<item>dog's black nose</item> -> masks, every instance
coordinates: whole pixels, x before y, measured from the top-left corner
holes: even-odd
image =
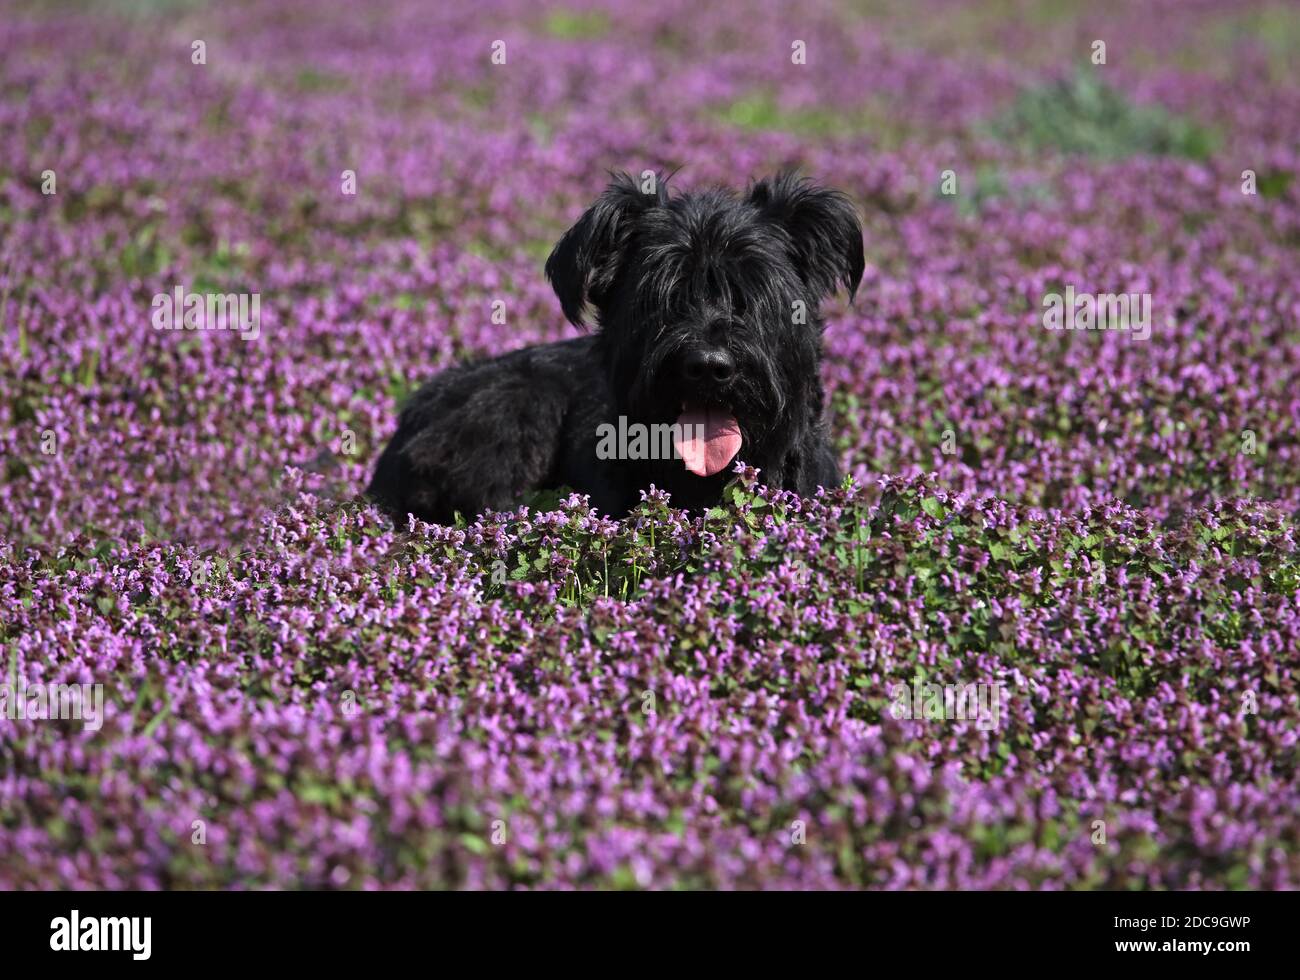
[[[693,350],[686,354],[683,363],[683,372],[687,381],[699,383],[708,379],[720,384],[730,381],[735,372],[734,360],[725,349],[714,348],[703,350]]]

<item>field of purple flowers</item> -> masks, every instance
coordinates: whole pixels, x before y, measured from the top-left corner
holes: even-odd
[[[1284,3],[883,0],[460,2],[2,2],[0,50],[0,676],[10,706],[36,684],[103,684],[99,723],[0,715],[0,888],[642,888],[1300,888],[1300,73],[1300,10]],[[607,169],[676,171],[675,186],[743,183],[786,165],[847,191],[864,215],[867,273],[855,303],[830,308],[825,372],[847,484],[808,501],[772,492],[742,466],[725,504],[694,522],[656,493],[621,523],[562,496],[453,527],[394,527],[357,497],[412,386],[460,358],[573,335],[540,271],[549,247],[603,186]],[[1151,295],[1151,335],[1045,330],[1042,297],[1066,289]],[[151,298],[174,290],[260,295],[260,332],[156,330]],[[897,711],[897,689],[986,684],[1006,693],[996,724]]]

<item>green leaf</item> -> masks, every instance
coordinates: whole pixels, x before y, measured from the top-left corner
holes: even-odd
[[[481,856],[488,853],[489,845],[482,837],[471,833],[462,833],[459,837],[460,843],[468,850],[477,855]]]

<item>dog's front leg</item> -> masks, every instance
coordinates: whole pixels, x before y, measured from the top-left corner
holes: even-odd
[[[821,433],[809,439],[809,443],[801,452],[788,455],[779,473],[774,472],[766,482],[806,497],[814,496],[819,486],[831,491],[839,486],[842,480],[838,462],[828,437]]]

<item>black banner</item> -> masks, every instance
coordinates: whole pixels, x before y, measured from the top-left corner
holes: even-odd
[[[694,893],[690,894],[354,893],[105,893],[0,893],[8,968],[35,959],[53,965],[74,955],[77,969],[100,964],[130,969],[259,966],[367,967],[392,958],[443,957],[454,944],[458,956],[480,948],[495,966],[511,953],[522,954],[529,965],[547,965],[548,952],[560,960],[652,955],[662,963],[661,944],[702,946],[694,961],[716,957],[720,966],[793,954],[806,965],[823,950],[828,962],[850,950],[861,963],[896,957],[930,968],[950,957],[963,964],[1047,956],[1060,965],[1133,960],[1182,968],[1195,962],[1230,970],[1261,954],[1275,958],[1291,948],[1288,933],[1298,911],[1294,893]]]

